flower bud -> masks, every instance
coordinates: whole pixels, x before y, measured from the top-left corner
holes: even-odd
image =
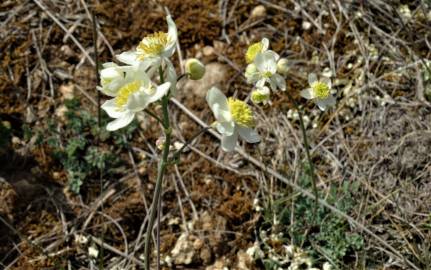
[[[251,101],[255,104],[264,103],[264,104],[269,100],[270,92],[268,87],[264,87],[262,88],[253,90],[251,94]]]
[[[277,73],[279,73],[285,75],[288,73],[289,69],[288,59],[286,58],[281,58],[277,63]]]
[[[199,80],[204,76],[205,72],[205,68],[204,64],[197,59],[195,58],[190,58],[192,59],[188,59],[185,64],[185,70],[187,74],[188,74],[190,79],[195,80]]]

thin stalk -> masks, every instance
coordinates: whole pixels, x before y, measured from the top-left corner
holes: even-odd
[[[94,49],[95,59],[95,70],[97,83],[99,83],[100,79],[99,78],[99,61],[97,44],[98,36],[96,18],[94,11],[91,12],[92,18],[93,38]],[[100,129],[101,125],[101,109],[100,105],[101,101],[100,93],[101,92],[96,90],[97,94],[97,103],[98,113],[97,111],[98,126]]]
[[[164,128],[165,142],[163,147],[163,151],[162,158],[158,166],[158,171],[153,199],[151,207],[150,214],[145,240],[144,254],[145,262],[145,270],[150,270],[150,242],[153,228],[157,211],[158,206],[161,199],[162,189],[162,184],[163,178],[168,161],[169,150],[171,141],[171,134],[172,132],[170,127],[168,106],[169,100],[169,95],[165,95],[162,99],[162,111],[163,115],[162,124]],[[164,82],[163,73],[162,67],[159,68],[160,82],[162,83]],[[160,247],[158,242],[158,253]]]
[[[315,205],[313,213],[313,224],[316,219],[319,199],[318,194],[316,183],[315,171],[314,170],[314,165],[311,159],[310,150],[309,152],[310,145],[309,147],[308,139],[305,128],[302,111],[296,103],[290,94],[286,91],[286,93],[288,97],[293,104],[298,113],[299,117],[300,125],[303,138],[306,155],[310,168],[310,172],[312,180],[312,185],[313,191],[315,198]]]
[[[187,78],[189,74],[188,73],[184,73],[182,74],[177,78],[177,82],[179,82],[181,79],[186,78]]]

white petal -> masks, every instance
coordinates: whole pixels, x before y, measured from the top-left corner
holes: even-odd
[[[222,136],[221,145],[223,150],[229,152],[234,150],[237,142],[238,136],[238,132],[235,130],[233,134],[230,136]]]
[[[271,55],[271,57],[275,60],[273,61],[278,61],[280,57],[277,53],[271,50],[269,50],[264,53],[266,53],[270,55]]]
[[[212,109],[215,117],[217,121],[222,122],[230,122],[232,121],[232,117],[230,111],[222,108],[220,105],[220,104],[217,103],[213,105]]]
[[[256,87],[261,88],[263,88],[266,82],[266,79],[264,78],[260,79],[256,82]]]
[[[324,77],[321,77],[321,81],[326,84],[330,89],[332,85],[331,82],[330,78],[326,77],[322,76]]]
[[[120,88],[124,85],[124,83],[123,79],[118,79],[112,81],[108,84],[100,88],[99,87],[100,91],[106,95],[113,97],[117,96],[117,93]]]
[[[270,91],[268,87],[264,86],[260,88],[257,88],[256,91],[258,91],[260,94],[265,95],[269,95],[270,93]]]
[[[310,85],[317,81],[317,77],[315,73],[310,73],[308,76],[308,82]]]
[[[282,76],[278,74],[274,74],[272,78],[274,80],[275,80],[277,87],[283,91],[287,90],[286,89],[286,82],[283,76]]]
[[[174,21],[172,20],[171,16],[167,16],[166,18],[168,25],[168,43],[166,47],[165,47],[163,51],[162,56],[167,58],[171,57],[175,50],[177,39],[177,28]]]
[[[152,86],[151,85],[151,80],[147,73],[142,70],[140,70],[142,71],[138,73],[140,74],[136,74],[139,78],[137,79],[141,81],[141,85],[145,86],[146,87]]]
[[[103,69],[100,71],[100,75],[101,79],[111,79],[120,77],[123,75],[121,71],[120,72],[116,66],[111,66],[113,67],[108,67]]]
[[[261,51],[263,52],[268,50],[269,46],[269,40],[267,38],[263,38],[261,41],[262,46],[262,50]]]
[[[229,111],[227,100],[226,96],[216,87],[212,87],[207,93],[206,98],[206,100],[214,114],[217,114],[214,110],[214,105],[218,104],[216,105],[217,109],[215,110]]]
[[[265,71],[265,60],[266,60],[263,54],[260,53],[255,57],[254,62],[255,64],[257,69],[260,71]]]
[[[255,63],[257,68],[260,72],[271,72],[272,74],[276,72],[276,62],[275,53],[271,51],[266,51],[258,54],[255,59]]]
[[[307,88],[307,89],[302,90],[300,93],[301,96],[307,99],[312,99],[313,97],[313,92],[311,88]]]
[[[226,136],[230,136],[234,133],[235,127],[235,125],[233,121],[228,121],[230,122],[216,122],[216,128],[219,133]]]
[[[127,51],[129,52],[124,52],[119,55],[116,55],[117,60],[125,64],[132,65],[137,65],[139,64],[138,55],[135,53],[137,52],[133,52]]]
[[[321,111],[325,111],[326,110],[326,106],[324,102],[321,101],[323,100],[315,100],[315,102]]]
[[[165,59],[166,65],[167,66],[166,71],[166,75],[167,81],[171,82],[170,83],[171,91],[172,96],[176,94],[176,92],[177,76],[175,68],[172,63],[169,59]]]
[[[107,63],[103,63],[102,66],[104,69],[107,68],[113,67],[117,67],[118,65],[116,63],[112,62],[105,62]]]
[[[171,83],[169,82],[167,82],[157,87],[156,92],[152,95],[149,96],[149,102],[152,103],[159,100],[168,93],[170,86],[171,88]]]
[[[168,35],[170,42],[173,42],[175,44],[177,40],[177,28],[175,23],[172,19],[171,16],[167,16],[166,18],[168,26]]]
[[[159,57],[147,56],[138,64],[140,65],[139,69],[142,70],[147,71],[148,76],[151,77],[152,77],[153,73],[149,73],[151,72],[146,70],[149,69],[153,69],[158,72],[158,68],[161,64],[161,58]]]
[[[247,82],[250,83],[252,83],[256,82],[259,78],[259,73],[255,64],[253,63],[252,63],[248,65],[247,66],[245,70],[245,77],[247,78]]]
[[[126,106],[127,110],[131,111],[136,112],[140,111],[146,108],[149,104],[149,95],[144,92],[143,90],[139,90],[139,91],[129,96]]]
[[[255,143],[260,142],[260,137],[257,132],[253,129],[251,128],[238,126],[238,131],[240,136],[249,143]]]
[[[277,91],[277,85],[275,81],[276,80],[273,80],[272,78],[268,80],[270,85],[270,87],[273,91]]]
[[[117,118],[121,117],[126,113],[123,111],[119,111],[118,108],[115,103],[115,99],[110,99],[103,103],[101,107],[108,115],[109,117],[113,118]]]
[[[329,107],[333,106],[336,104],[336,100],[335,97],[331,96],[327,97],[329,98],[323,99],[318,99],[317,98],[316,103],[321,110],[324,111]]]
[[[109,131],[114,131],[124,127],[131,123],[134,117],[135,113],[131,112],[127,112],[121,117],[109,123],[108,124],[106,128]]]

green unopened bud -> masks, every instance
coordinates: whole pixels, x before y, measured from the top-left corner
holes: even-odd
[[[270,93],[268,88],[267,87],[263,87],[265,88],[253,90],[251,94],[251,101],[255,104],[266,103],[269,99]]]
[[[204,64],[197,59],[195,58],[190,58],[192,59],[188,59],[185,64],[185,70],[187,74],[188,74],[190,79],[194,80],[198,80],[202,78],[204,76],[205,72],[205,68]]]
[[[286,58],[281,58],[277,63],[277,73],[279,73],[285,75],[288,73],[289,69],[288,59]]]

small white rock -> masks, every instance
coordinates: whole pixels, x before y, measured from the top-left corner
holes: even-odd
[[[303,21],[302,26],[303,29],[305,30],[309,30],[311,28],[312,24],[311,23],[307,21]]]
[[[252,9],[251,16],[249,17],[254,18],[258,18],[265,17],[266,15],[266,10],[265,6],[261,5],[256,6],[253,10]]]
[[[97,258],[99,253],[99,252],[94,246],[90,246],[88,249],[88,253],[90,257]]]

